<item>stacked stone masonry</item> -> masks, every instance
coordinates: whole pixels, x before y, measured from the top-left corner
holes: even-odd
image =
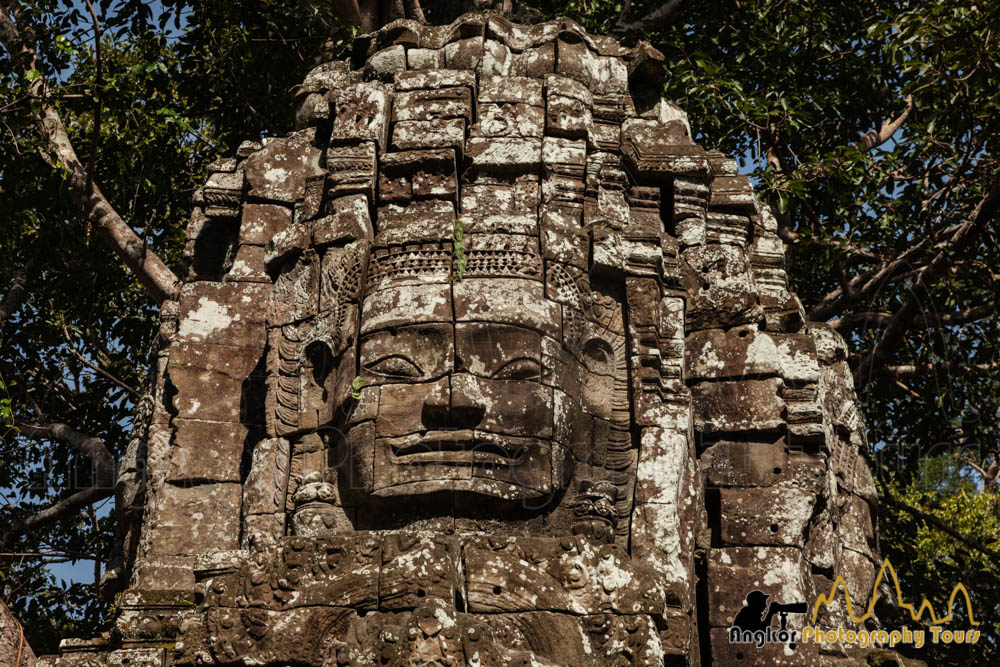
[[[61,656],[42,659],[50,667],[106,665],[456,665],[867,664],[837,645],[743,647],[729,644],[726,631],[752,588],[784,601],[812,600],[842,574],[854,600],[868,600],[876,568],[873,535],[875,488],[862,452],[867,447],[842,340],[825,325],[804,322],[803,308],[788,288],[775,221],[731,158],[695,145],[685,113],[660,98],[664,58],[646,43],[628,50],[565,19],[524,27],[492,14],[470,14],[443,28],[398,21],[357,41],[351,62],[331,62],[312,70],[299,90],[297,132],[241,146],[235,157],[214,162],[187,229],[187,278],[178,300],[164,305],[156,386],[139,465],[125,468],[120,484],[145,505],[126,532],[126,585],[111,638],[65,641]],[[821,612],[821,626],[849,625],[842,606]],[[809,619],[791,616],[793,630]]]

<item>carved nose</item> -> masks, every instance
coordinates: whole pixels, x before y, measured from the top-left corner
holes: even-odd
[[[428,430],[474,429],[482,424],[486,411],[485,402],[474,377],[465,373],[443,378],[437,382],[424,401],[421,418],[424,427]]]

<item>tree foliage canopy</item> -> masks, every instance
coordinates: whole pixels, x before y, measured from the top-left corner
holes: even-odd
[[[688,110],[699,143],[735,155],[774,209],[788,250],[790,278],[810,318],[830,322],[849,340],[884,503],[881,550],[896,563],[906,590],[943,604],[956,580],[967,583],[986,636],[1000,631],[1000,527],[998,523],[1000,390],[997,301],[1000,291],[997,227],[1000,120],[1000,7],[957,0],[808,2],[804,0],[724,0],[720,2],[544,0],[513,8],[523,16],[570,16],[592,31],[616,34],[626,42],[645,38],[666,55],[668,76],[663,96]],[[100,442],[116,460],[125,450],[134,402],[148,376],[147,353],[156,323],[156,292],[169,293],[171,273],[181,275],[181,246],[192,195],[213,158],[232,154],[241,140],[290,131],[294,112],[291,90],[317,63],[345,54],[356,30],[340,20],[345,2],[246,0],[227,2],[113,0],[0,2],[0,213],[0,417],[3,421],[0,526],[6,526],[0,572],[3,597],[23,619],[36,649],[53,649],[60,635],[95,633],[103,628],[110,610],[89,585],[57,582],[47,567],[54,560],[94,559],[98,573],[110,560],[113,521],[107,496],[34,525],[37,513],[92,485],[102,472],[92,456],[52,428],[59,423]],[[985,642],[973,648],[940,650],[933,658],[945,665],[981,659],[996,646]],[[461,12],[463,2],[424,0],[423,15],[438,24]],[[57,114],[78,159],[74,162],[40,120]],[[952,528],[957,536],[942,531],[927,515]]]

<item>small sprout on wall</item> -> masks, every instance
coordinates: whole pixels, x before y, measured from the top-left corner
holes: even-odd
[[[353,400],[360,400],[361,396],[360,390],[363,386],[363,382],[361,376],[356,376],[351,384],[353,390],[352,395]]]
[[[455,222],[454,228],[453,247],[456,271],[457,279],[461,281],[465,272],[466,264],[466,258],[464,253],[463,238],[463,233],[462,218],[457,218]]]

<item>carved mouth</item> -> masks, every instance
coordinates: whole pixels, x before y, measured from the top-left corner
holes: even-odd
[[[389,446],[392,462],[400,464],[441,463],[456,465],[508,465],[518,463],[524,452],[524,446],[506,443],[503,438],[490,436],[485,437],[470,430],[458,430],[454,431],[430,431],[418,439],[403,443]]]

